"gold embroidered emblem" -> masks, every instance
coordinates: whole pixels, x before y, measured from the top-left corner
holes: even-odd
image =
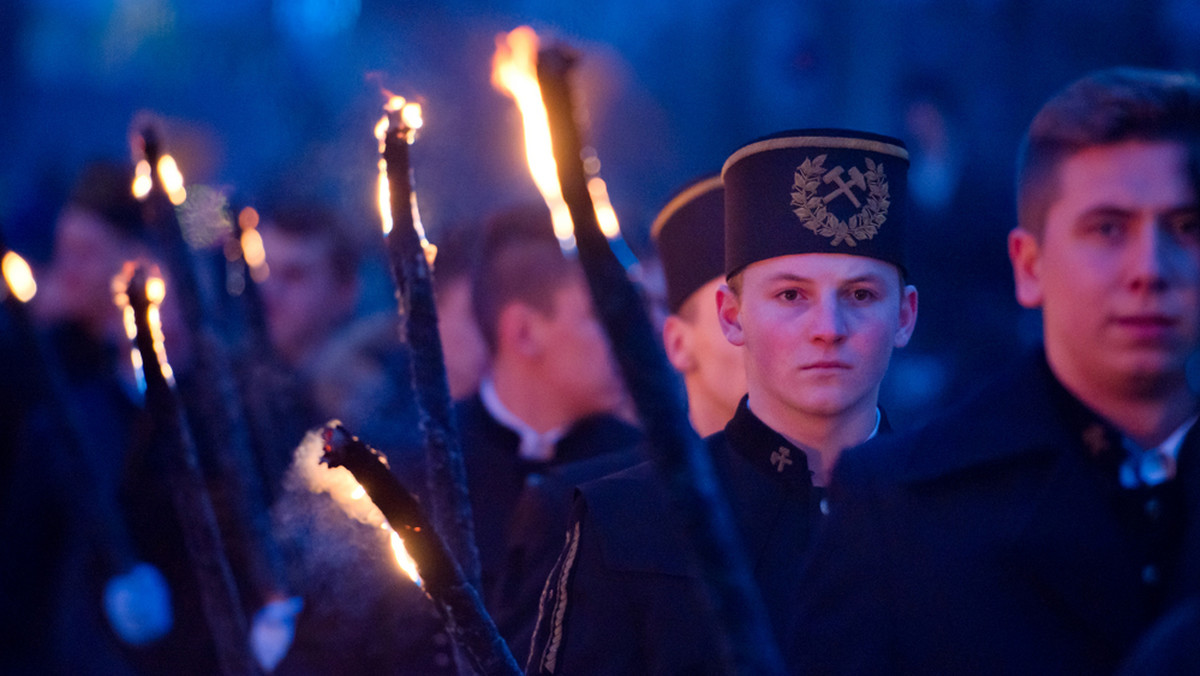
[[[840,165],[829,169],[824,166],[827,155],[823,154],[813,158],[807,158],[796,170],[793,184],[791,207],[804,226],[818,235],[830,238],[832,247],[844,242],[853,247],[860,241],[872,239],[886,220],[890,202],[889,190],[883,165],[864,157],[867,170],[863,172],[857,167],[851,167],[848,171]],[[825,207],[840,197],[844,197],[859,211],[844,222]],[[822,184],[827,185],[833,184],[834,188],[823,195],[817,194]],[[866,190],[865,203],[856,190]]]
[[[777,451],[773,452],[770,457],[770,461],[776,468],[778,472],[783,472],[786,466],[793,464],[794,461],[790,458],[791,452],[789,448],[781,446]]]

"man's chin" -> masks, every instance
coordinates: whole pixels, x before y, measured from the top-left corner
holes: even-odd
[[[1129,393],[1140,397],[1153,396],[1170,393],[1186,382],[1185,373],[1188,359],[1177,354],[1144,351],[1126,355],[1122,358],[1113,360],[1110,377],[1117,381]]]

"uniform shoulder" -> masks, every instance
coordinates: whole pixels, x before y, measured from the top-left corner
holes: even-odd
[[[987,384],[972,396],[917,429],[879,436],[842,454],[835,470],[835,480],[843,486],[861,485],[865,482],[900,483],[937,477],[1011,456],[1036,445],[1037,428],[1043,425],[1048,406],[1035,376],[1026,369]]]
[[[598,541],[606,568],[619,571],[679,575],[691,575],[691,564],[677,536],[678,530],[670,526],[673,522],[663,489],[652,465],[648,461],[579,486],[579,499],[584,507],[584,537],[593,537]]]

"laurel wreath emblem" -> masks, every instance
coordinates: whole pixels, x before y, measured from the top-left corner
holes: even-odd
[[[890,203],[889,189],[882,164],[878,164],[870,158],[865,158],[867,171],[862,174],[868,189],[867,199],[858,213],[843,221],[827,210],[825,201],[817,194],[817,190],[827,170],[824,166],[827,155],[823,154],[813,158],[808,158],[796,169],[791,204],[792,209],[805,227],[819,235],[831,238],[831,246],[837,246],[843,241],[852,247],[857,246],[857,242],[871,239],[885,221]]]

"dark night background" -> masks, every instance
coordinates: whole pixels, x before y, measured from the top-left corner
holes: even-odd
[[[992,253],[994,299],[971,294],[972,303],[1012,306],[1003,259],[1003,235],[1012,225],[1003,209],[987,211],[980,199],[1010,207],[1012,169],[1019,136],[1039,104],[1063,84],[1094,68],[1124,64],[1197,70],[1200,59],[1200,0],[763,0],[758,2],[633,0],[581,3],[539,0],[501,2],[346,0],[16,0],[0,7],[0,123],[7,153],[0,169],[0,220],[13,247],[36,264],[48,258],[55,214],[83,163],[101,157],[129,157],[127,130],[138,111],[153,111],[165,121],[167,142],[189,184],[218,187],[238,204],[263,204],[299,196],[335,202],[369,237],[378,231],[373,196],[377,153],[372,132],[382,102],[379,86],[425,101],[426,126],[412,152],[423,219],[434,238],[445,224],[478,221],[501,207],[537,196],[525,169],[517,108],[489,84],[495,36],[525,23],[547,40],[565,40],[584,54],[576,85],[614,206],[635,249],[644,253],[650,219],[675,188],[701,174],[716,170],[733,149],[755,137],[788,127],[856,126],[903,137],[914,152],[914,171],[930,128],[912,117],[914,101],[932,101],[942,117],[929,142],[949,148],[960,189],[986,196],[956,208],[936,226],[923,221],[915,239],[942,299],[923,286],[922,320],[912,358],[941,349],[926,337],[953,320],[954,259],[963,259],[970,274],[976,245]]]

